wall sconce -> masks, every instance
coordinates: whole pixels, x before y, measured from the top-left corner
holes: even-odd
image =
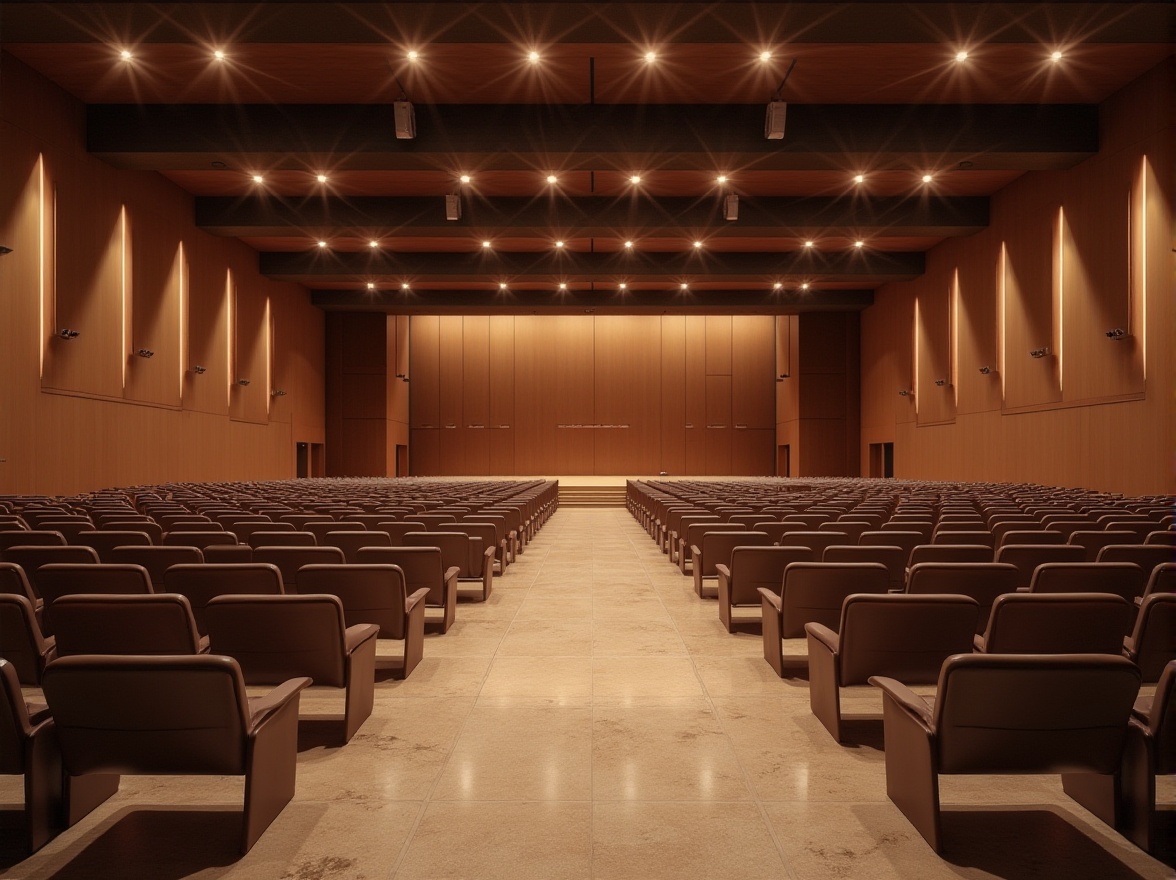
[[[148,349],[144,348],[141,348],[136,351],[137,356],[145,359],[149,359],[153,357],[155,353],[153,350]]]
[[[237,378],[237,384],[242,387],[245,387],[249,385],[251,380],[247,378]]]
[[[207,371],[207,368],[198,364],[193,366],[191,370],[193,373],[198,375],[203,374]]]
[[[12,253],[13,249],[6,246],[0,245],[0,256],[6,255]]]
[[[900,397],[913,397],[913,391],[903,389],[898,392]]]
[[[789,373],[779,373],[776,379],[777,382],[781,382],[786,379],[791,377]]]
[[[1113,328],[1105,332],[1106,337],[1114,341],[1120,341],[1128,337],[1128,333],[1122,328]]]
[[[287,392],[284,390],[279,389],[271,391],[271,397],[275,398],[287,396]]]
[[[80,334],[81,332],[73,329],[63,328],[57,331],[56,336],[62,339],[69,340],[76,339]]]
[[[946,379],[936,379],[934,384],[938,387],[942,387],[946,385]]]
[[[992,373],[992,369],[988,366],[979,366],[979,372],[983,375],[988,375]]]
[[[1050,350],[1047,346],[1029,351],[1029,355],[1033,358],[1038,359],[1046,357],[1050,354]]]
[[[397,373],[395,377],[407,383],[409,382],[409,378],[407,374]]]

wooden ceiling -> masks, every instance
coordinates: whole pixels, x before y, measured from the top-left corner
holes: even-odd
[[[948,236],[972,234],[987,223],[987,198],[1028,170],[1069,168],[1098,150],[1097,104],[1173,52],[1172,3],[660,2],[35,3],[6,0],[0,18],[5,50],[87,104],[87,148],[118,167],[159,171],[195,197],[196,223],[214,234],[235,236],[259,251],[262,272],[306,284],[323,307],[437,311],[488,303],[486,311],[520,309],[601,292],[635,308],[689,308],[692,296],[746,310],[821,308],[864,307],[879,284],[920,273],[925,252]],[[781,97],[790,104],[784,140],[764,139],[763,111],[795,61]],[[391,103],[406,96],[416,106],[417,138],[395,139]],[[462,219],[446,221],[444,196],[461,199]],[[724,198],[738,196],[738,219],[725,218]]]

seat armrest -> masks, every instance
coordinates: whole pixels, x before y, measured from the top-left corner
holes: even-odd
[[[720,576],[725,578],[730,579],[730,571],[728,566],[719,562],[715,567],[717,572]]]
[[[461,568],[457,566],[451,566],[444,572],[444,582],[447,583],[457,578]]]
[[[973,651],[980,653],[986,653],[986,639],[984,634],[975,634],[973,637]]]
[[[690,549],[692,557],[696,559],[701,558],[701,553],[700,548],[696,545],[691,544]]]
[[[930,733],[933,726],[933,718],[931,709],[926,702],[908,687],[895,679],[879,676],[871,676],[868,683],[879,688],[910,716]]]
[[[346,652],[350,654],[366,641],[378,637],[379,626],[375,624],[356,624],[346,628],[345,633],[345,642]]]
[[[771,603],[778,612],[782,612],[783,608],[782,596],[767,588],[759,587],[758,591],[764,599]]]
[[[1134,599],[1134,603],[1137,608],[1141,608],[1143,603],[1143,596],[1135,596]]]
[[[420,588],[406,598],[405,605],[405,613],[409,614],[418,603],[424,603],[429,592],[427,588]]]
[[[482,555],[486,564],[492,564],[495,558],[495,548],[492,546],[488,546],[484,551]]]
[[[249,734],[256,734],[258,730],[268,718],[292,700],[297,698],[300,691],[312,684],[312,679],[308,677],[296,677],[286,681],[276,687],[263,697],[252,703]]]
[[[839,650],[839,635],[828,627],[822,624],[814,622],[810,622],[805,624],[806,633],[811,637],[819,642],[833,654],[837,654]]]

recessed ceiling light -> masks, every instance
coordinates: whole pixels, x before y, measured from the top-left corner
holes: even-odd
[[[126,49],[120,50],[119,57],[124,61],[129,61],[133,59],[133,53]]]
[[[781,290],[783,287],[783,283],[778,281],[773,284],[773,290]]]
[[[548,174],[545,181],[549,184],[556,184],[558,181],[558,177],[553,174]]]
[[[622,282],[618,284],[618,289],[623,291],[627,289],[627,284],[623,282]]]
[[[259,174],[253,174],[252,177],[253,183],[260,184],[264,183],[264,179],[263,175]]]
[[[632,240],[628,240],[624,242],[624,248],[630,250],[635,246]]]
[[[217,49],[213,51],[213,57],[216,61],[221,62],[225,61],[227,57],[225,52],[221,49]]]
[[[933,181],[933,177],[930,173],[922,175],[922,183],[929,183]]]
[[[316,245],[320,248],[326,248],[328,245],[327,241],[323,240],[319,240]]]
[[[686,291],[690,288],[689,287],[688,283],[684,282],[683,281],[680,285],[679,289],[682,291]]]
[[[859,249],[864,247],[865,242],[862,240],[858,240],[854,242],[854,247]]]
[[[416,62],[420,58],[418,50],[409,50],[406,54],[407,59],[411,62]]]
[[[956,53],[955,58],[956,62],[962,62],[967,60],[969,56],[968,52],[964,50],[961,50]]]
[[[693,243],[693,247],[696,249],[701,249],[703,245],[702,241],[696,239]]]
[[[864,183],[865,178],[864,174],[860,173],[855,175],[853,179],[855,183],[860,184]]]
[[[467,184],[471,183],[472,179],[470,175],[466,174],[461,174],[459,179],[462,184]]]
[[[555,248],[561,249],[565,246],[565,242],[562,240],[556,240],[554,243]]]
[[[804,243],[804,247],[807,248],[811,248],[815,246],[815,242],[811,240],[806,240]]]
[[[528,54],[528,61],[532,64],[538,64],[541,59],[540,52],[532,50]]]
[[[401,289],[405,291],[406,291],[410,290],[410,286],[408,282],[403,282],[401,285]]]
[[[483,240],[482,245],[483,249],[489,249],[493,246],[490,240]]]
[[[644,55],[644,59],[647,63],[652,64],[656,62],[657,58],[657,53],[652,50],[648,50]]]
[[[642,179],[640,175],[636,174],[630,175],[629,181],[631,184],[636,185],[640,184]]]
[[[374,249],[379,246],[379,242],[375,239],[369,240],[369,247]]]
[[[728,179],[726,175],[722,174],[719,174],[716,179],[716,182],[721,185],[726,183]]]
[[[801,290],[805,290],[806,291],[810,289],[810,284],[807,282],[801,284]]]
[[[320,173],[316,175],[316,179],[319,184],[324,184],[328,182],[328,176],[324,174]]]
[[[368,282],[366,286],[369,291],[374,291],[376,287],[375,283],[373,282]]]
[[[1056,63],[1061,61],[1063,57],[1063,52],[1054,50],[1049,57],[1052,62]]]
[[[765,50],[760,53],[759,58],[760,61],[766,63],[772,60],[772,52]]]
[[[500,282],[498,286],[499,286],[499,290],[507,290],[509,285],[505,282]]]
[[[566,291],[568,286],[566,283],[562,282],[558,284],[558,289],[562,291]]]

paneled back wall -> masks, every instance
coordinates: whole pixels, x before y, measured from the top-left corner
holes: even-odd
[[[766,316],[585,316],[413,316],[410,327],[410,381],[411,469],[415,475],[634,474],[770,475],[773,471],[775,426],[775,318]]]
[[[1112,97],[1102,106],[1101,152],[1070,171],[1028,173],[992,197],[991,226],[979,234],[942,243],[928,254],[926,274],[916,281],[884,286],[862,317],[862,462],[865,466],[870,443],[893,442],[897,478],[1027,481],[1137,494],[1172,492],[1176,487],[1173,465],[1174,278],[1173,221],[1176,202],[1176,138],[1171,107],[1176,106],[1176,66],[1169,60]]]
[[[210,236],[194,229],[192,198],[157,173],[117,171],[84,150],[84,110],[79,103],[8,55],[2,55],[3,102],[0,111],[0,243],[13,249],[0,263],[0,493],[76,493],[103,487],[180,480],[270,479],[295,476],[295,443],[323,443],[323,317],[301,286],[270,281],[258,275],[256,253],[237,242]],[[59,338],[61,329],[77,330],[76,339]]]

